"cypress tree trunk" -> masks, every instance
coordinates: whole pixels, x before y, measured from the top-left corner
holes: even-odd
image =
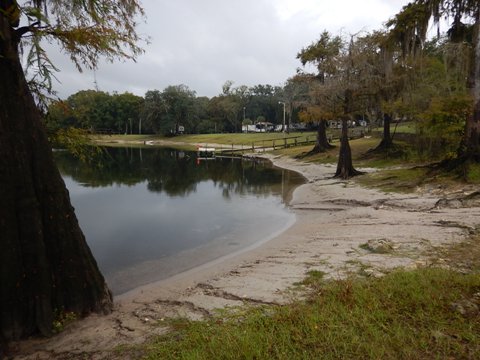
[[[392,118],[390,114],[386,113],[384,113],[383,118],[383,136],[381,141],[377,147],[370,151],[385,151],[392,147],[393,143],[391,133],[391,124]]]
[[[474,35],[471,68],[469,76],[468,85],[474,98],[474,107],[473,112],[466,122],[464,142],[464,145],[460,152],[460,156],[468,160],[472,160],[480,162],[480,6],[479,8],[476,21],[474,28]]]
[[[0,331],[1,341],[16,339],[39,333],[50,335],[55,311],[74,312],[81,316],[92,312],[111,311],[112,297],[92,255],[79,226],[64,183],[56,167],[42,123],[40,113],[28,88],[20,62],[13,29],[7,24],[4,17],[0,16],[0,134]]]
[[[320,120],[318,125],[317,132],[317,136],[316,143],[314,147],[308,154],[312,154],[324,152],[329,149],[333,148],[334,146],[330,144],[327,138],[326,127],[326,123],[324,120]]]
[[[348,133],[348,128],[347,119],[345,116],[342,121],[342,127],[341,144],[339,154],[339,159],[336,172],[334,176],[336,178],[347,179],[352,177],[363,173],[354,168],[352,160],[351,149],[349,144]]]
[[[339,158],[336,172],[334,176],[336,178],[338,177],[343,179],[347,179],[354,176],[362,174],[362,173],[354,168],[352,160],[351,149],[349,144],[348,131],[348,122],[347,124],[348,115],[351,111],[353,99],[353,92],[348,89],[345,91],[344,108],[344,116],[342,120],[342,127],[341,144],[339,154]]]

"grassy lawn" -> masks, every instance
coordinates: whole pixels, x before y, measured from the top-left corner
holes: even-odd
[[[394,132],[399,134],[402,133],[411,134],[415,134],[416,132],[416,126],[414,122],[400,122],[398,125],[394,124],[391,125],[391,129],[392,135]],[[383,127],[372,128],[373,133],[374,132],[383,133]]]
[[[285,137],[290,138],[297,137],[299,141],[308,137],[312,139],[316,136],[314,132],[306,132],[302,133],[292,133],[288,134],[278,133],[236,133],[214,134],[181,135],[173,137],[166,137],[158,135],[93,135],[92,138],[96,140],[109,141],[137,141],[160,140],[167,140],[171,142],[188,143],[197,144],[195,143],[237,145],[250,145],[254,142],[259,143],[263,141],[276,140],[284,139]]]
[[[148,134],[144,135],[121,135],[117,134],[113,135],[108,135],[92,134],[94,135],[90,135],[90,138],[94,140],[109,142],[110,141],[143,141],[155,139],[160,138],[164,138],[157,135]]]
[[[315,139],[315,133],[311,132],[305,133],[292,133],[288,134],[278,133],[245,133],[223,134],[211,134],[189,135],[184,135],[175,137],[171,140],[192,143],[212,143],[223,144],[246,145],[251,145],[253,141],[259,145],[263,141],[267,142],[274,139],[279,140],[286,138],[298,137],[299,140],[308,138]]]
[[[224,312],[206,321],[177,320],[171,323],[172,332],[156,339],[142,351],[146,359],[439,359],[480,358],[480,325],[478,313],[462,316],[456,309],[456,303],[474,302],[474,294],[480,290],[480,276],[476,275],[465,275],[447,270],[431,268],[412,271],[396,271],[381,278],[353,279],[326,282],[317,274],[306,280],[310,290],[309,299],[284,306],[268,306],[236,309]]]

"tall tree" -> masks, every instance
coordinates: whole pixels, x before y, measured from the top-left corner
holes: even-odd
[[[109,110],[114,120],[108,129],[121,129],[128,133],[138,133],[141,131],[140,116],[139,117],[140,112],[143,107],[143,98],[128,92],[120,94],[114,93],[111,97]]]
[[[187,85],[178,85],[174,86],[167,86],[162,93],[162,99],[166,108],[166,112],[162,120],[162,127],[165,132],[170,131],[176,134],[178,133],[180,124],[181,125],[187,126],[187,131],[191,131],[194,107],[195,93],[194,91],[189,89]]]
[[[222,94],[212,98],[209,104],[209,112],[215,120],[216,126],[216,131],[224,130],[228,132],[236,132],[241,130],[241,122],[243,118],[243,109],[245,102],[244,96],[247,89],[242,86],[238,88],[233,88],[233,81],[230,80],[225,82],[222,88]]]
[[[135,17],[143,12],[137,0],[94,0],[90,1],[44,0],[27,1],[13,12],[0,11],[0,154],[0,252],[0,339],[5,340],[17,339],[37,333],[50,335],[55,310],[75,313],[82,316],[92,312],[110,311],[112,303],[111,295],[80,229],[64,183],[55,165],[41,120],[41,116],[25,78],[20,59],[19,44],[25,49],[27,45],[33,45],[29,58],[31,64],[37,64],[37,85],[41,76],[47,77],[47,88],[51,65],[41,45],[42,38],[57,42],[79,68],[83,66],[96,67],[100,55],[112,60],[118,58],[132,58],[141,51],[136,44]],[[26,15],[26,25],[19,28],[19,10]],[[10,2],[0,2],[1,7]]]
[[[317,68],[317,77],[321,83],[325,83],[329,77],[333,77],[338,71],[338,63],[339,59],[342,55],[342,50],[344,43],[340,36],[333,36],[326,30],[324,30],[317,41],[304,48],[297,54],[297,58],[301,61],[302,65],[311,64]]]
[[[214,130],[214,123],[209,119],[208,114],[208,107],[209,101],[208,97],[196,97],[194,100],[192,120],[191,129],[190,133],[212,133]]]
[[[307,74],[298,74],[290,79],[286,87],[286,98],[291,95],[291,103],[299,109],[298,114],[299,121],[310,124],[315,126],[317,130],[316,138],[316,142],[312,150],[307,153],[307,156],[318,153],[324,152],[334,147],[329,141],[327,137],[327,120],[334,119],[337,114],[334,113],[336,94],[330,90],[330,81],[324,83],[320,82],[317,77]]]
[[[301,121],[299,114],[302,108],[309,104],[311,98],[309,91],[310,76],[304,76],[301,74],[297,74],[287,80],[281,92],[281,100],[283,100],[288,108],[289,120],[288,124],[291,125],[294,120],[295,114],[297,119]]]
[[[244,102],[248,115],[253,119],[257,119],[262,116],[266,121],[274,123],[283,123],[283,109],[279,111],[278,101],[285,100],[280,95],[280,88],[267,84],[265,85],[259,84],[250,88],[248,98],[242,97],[241,98]]]
[[[145,97],[143,108],[141,111],[140,116],[144,129],[143,132],[162,133],[161,125],[162,114],[166,114],[167,110],[166,106],[163,100],[161,92],[158,90],[150,90],[146,92]]]
[[[439,24],[441,19],[449,20],[450,26],[448,32],[451,42],[467,42],[470,46],[470,65],[469,74],[466,80],[467,86],[473,98],[474,105],[465,123],[465,129],[462,143],[458,151],[458,159],[461,163],[480,162],[480,2],[476,0],[415,0],[406,6],[387,24],[391,29],[391,39],[402,45],[404,57],[412,56],[422,49],[426,38],[429,21],[433,19],[435,23]]]
[[[326,109],[329,105],[318,95],[326,92],[319,91],[319,87],[327,88],[339,73],[339,65],[342,55],[342,50],[344,43],[340,36],[332,36],[326,29],[320,36],[318,40],[307,47],[302,49],[297,55],[303,66],[308,64],[316,66],[317,72],[314,76],[303,76],[304,79],[310,78],[308,82],[310,90],[310,106],[315,105],[318,111],[313,111],[313,113],[326,115],[327,111],[319,111],[318,106]],[[327,139],[326,130],[326,118],[323,117],[318,119],[317,136],[316,144],[310,153],[316,153],[323,152],[332,147]],[[304,118],[307,113],[304,112]],[[318,85],[314,84],[318,81]],[[310,113],[312,114],[312,107]]]
[[[108,93],[94,90],[82,90],[68,97],[67,102],[71,109],[73,114],[82,128],[94,132],[107,128],[113,129],[117,126],[114,126],[114,120],[112,109],[112,98]],[[122,129],[115,129],[117,131]]]
[[[350,117],[352,112],[353,102],[353,92],[348,86],[344,91],[344,113],[342,117],[342,125],[340,141],[339,158],[336,171],[334,177],[338,178],[347,179],[362,174],[362,172],[355,169],[353,165],[352,155],[348,135],[348,122],[351,118]]]
[[[359,82],[360,74],[359,69],[356,65],[356,58],[354,52],[354,35],[347,47],[341,37],[337,36],[333,37],[326,31],[324,31],[317,42],[310,45],[309,47],[302,49],[297,56],[301,61],[303,65],[310,63],[317,67],[318,74],[316,75],[321,85],[328,89],[331,94],[343,102],[342,126],[342,134],[340,139],[339,160],[337,166],[337,170],[334,176],[346,179],[361,173],[353,167],[351,151],[348,135],[348,123],[354,111],[354,99],[358,94],[361,86]]]
[[[391,124],[394,117],[390,104],[398,97],[404,78],[398,74],[398,67],[395,61],[396,49],[395,45],[388,42],[386,33],[382,31],[375,31],[366,35],[359,37],[355,42],[355,66],[358,70],[359,85],[365,105],[372,108],[370,112],[376,117],[380,117],[383,121],[383,134],[382,139],[378,146],[371,151],[388,151],[393,145],[393,137],[391,133]]]
[[[351,40],[347,51],[344,55],[339,80],[343,94],[343,105],[342,130],[340,140],[339,159],[337,165],[337,169],[334,177],[339,177],[343,179],[347,179],[354,176],[362,174],[362,173],[354,168],[352,159],[351,148],[349,143],[348,130],[348,122],[352,120],[352,114],[354,110],[354,97],[356,91],[357,95],[361,92],[361,86],[359,81],[360,73],[356,63],[356,57],[354,53],[354,36],[351,36]]]

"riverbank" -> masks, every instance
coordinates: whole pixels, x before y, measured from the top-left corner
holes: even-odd
[[[460,242],[475,232],[479,224],[480,202],[475,198],[468,203],[463,201],[468,194],[459,189],[449,192],[430,189],[407,195],[389,194],[361,187],[354,182],[330,179],[336,167],[329,165],[307,164],[289,158],[269,156],[275,165],[297,171],[305,176],[308,182],[295,190],[290,206],[298,218],[295,224],[272,240],[255,249],[237,256],[208,264],[166,280],[137,289],[117,299],[114,312],[107,316],[93,316],[68,326],[62,333],[51,339],[34,340],[17,344],[18,359],[82,358],[102,359],[115,357],[112,352],[119,345],[142,344],[152,336],[168,331],[160,324],[166,319],[183,315],[197,320],[212,313],[215,309],[245,304],[283,304],[302,294],[291,287],[313,270],[324,273],[326,278],[337,278],[352,274],[374,276],[398,267],[413,268],[443,261],[436,255],[443,246]]]

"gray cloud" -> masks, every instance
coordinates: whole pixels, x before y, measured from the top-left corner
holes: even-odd
[[[151,43],[145,46],[145,54],[139,57],[136,62],[103,63],[96,73],[97,84],[101,90],[122,92],[129,91],[142,96],[147,90],[156,89],[163,90],[167,85],[186,84],[200,96],[215,96],[221,92],[221,88],[226,80],[233,80],[236,86],[261,84],[281,85],[301,66],[296,57],[298,51],[318,38],[320,32],[326,29],[334,33],[346,33],[377,29],[406,4],[409,0],[245,0],[241,1],[209,0],[178,0],[174,1],[160,0],[144,0],[143,4],[147,15],[147,23],[139,26],[139,32],[151,37]],[[81,89],[94,88],[94,74],[90,71],[79,74],[66,57],[53,51],[50,57],[61,70],[57,76],[62,83],[54,85],[62,99]]]

